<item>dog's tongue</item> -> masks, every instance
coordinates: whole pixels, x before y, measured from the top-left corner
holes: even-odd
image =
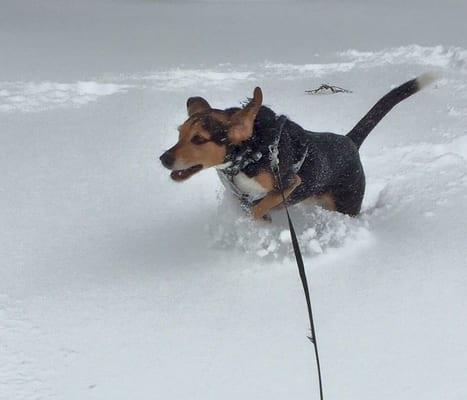
[[[184,180],[188,178],[195,173],[202,169],[202,165],[196,165],[187,169],[183,170],[172,171],[170,175],[173,180],[178,181]]]

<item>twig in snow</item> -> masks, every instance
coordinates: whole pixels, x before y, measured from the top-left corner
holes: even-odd
[[[325,94],[325,91],[329,91],[333,94],[338,93],[352,93],[352,91],[336,86],[331,85],[327,84],[321,84],[321,86],[316,89],[310,90],[305,90],[305,93],[316,95],[317,94]]]

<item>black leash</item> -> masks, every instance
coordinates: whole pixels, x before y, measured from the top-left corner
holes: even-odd
[[[311,332],[311,336],[307,338],[313,343],[317,368],[320,396],[320,400],[324,400],[323,392],[323,388],[319,355],[318,350],[318,345],[315,327],[309,290],[303,259],[298,241],[292,221],[289,212],[287,205],[279,169],[278,146],[283,127],[286,121],[286,118],[280,126],[278,138],[275,144],[276,148],[270,148],[271,155],[272,169],[275,175],[276,180],[279,185],[279,189],[282,195],[283,203],[286,213],[294,252],[306,300]]]
[[[294,252],[299,272],[300,277],[305,295],[310,324],[311,332],[311,336],[308,337],[314,346],[315,356],[316,360],[319,384],[320,399],[323,400],[323,389],[319,356],[317,339],[313,317],[312,307],[310,297],[306,274],[304,266],[303,260],[298,242],[294,228],[287,206],[284,204],[287,216],[292,242]]]

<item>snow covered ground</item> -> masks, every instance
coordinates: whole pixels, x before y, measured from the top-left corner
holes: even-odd
[[[367,1],[340,2],[182,1],[34,1],[0,0],[0,224],[0,399],[318,399],[313,349],[308,340],[306,309],[298,275],[282,230],[286,227],[282,213],[275,213],[273,226],[252,224],[225,197],[214,171],[205,171],[183,184],[174,184],[156,157],[176,140],[176,126],[184,120],[186,97],[202,94],[216,107],[236,106],[258,85],[263,88],[265,103],[309,129],[346,133],[376,101],[392,87],[428,70],[440,73],[440,81],[395,108],[370,135],[360,151],[368,179],[363,213],[356,219],[310,207],[292,208],[304,250],[315,310],[327,399],[437,399],[462,400],[467,398],[467,74],[467,6],[461,1]],[[325,82],[353,90],[352,94],[309,96],[303,92]]]

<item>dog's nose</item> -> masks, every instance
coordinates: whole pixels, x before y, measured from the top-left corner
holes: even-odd
[[[164,167],[169,168],[172,166],[175,160],[173,155],[170,151],[166,151],[160,156],[160,160]]]

